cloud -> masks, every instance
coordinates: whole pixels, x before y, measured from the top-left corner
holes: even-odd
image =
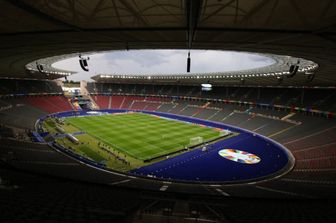
[[[166,74],[168,73],[181,74],[186,72],[187,50],[132,50],[130,51],[114,51],[95,54],[90,56],[89,65],[90,72],[82,71],[77,58],[72,58],[57,62],[52,66],[59,68],[78,72],[67,79],[74,80],[90,80],[91,77],[98,74],[138,74],[142,75],[149,74]],[[256,68],[266,66],[276,62],[272,59],[254,54],[229,51],[201,50],[193,50],[191,53],[192,62],[191,71],[193,73],[216,72],[225,71],[233,71]]]

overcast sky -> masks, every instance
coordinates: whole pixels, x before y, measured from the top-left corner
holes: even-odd
[[[173,73],[175,74],[186,73],[186,66],[187,50],[131,50],[129,51],[114,51],[90,55],[89,66],[89,72],[84,72],[81,68],[78,61],[78,57],[66,59],[53,64],[54,67],[78,72],[67,79],[72,80],[85,80],[89,81],[91,77],[97,74],[158,74]],[[191,73],[215,72],[226,71],[232,71],[255,68],[269,65],[275,62],[272,59],[252,54],[227,51],[201,50],[193,50],[191,53],[192,62],[191,69]]]

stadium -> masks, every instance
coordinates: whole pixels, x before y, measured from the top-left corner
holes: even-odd
[[[336,31],[335,27],[336,5],[334,1],[260,0],[144,0],[140,1],[124,0],[60,0],[54,1],[2,0],[1,5],[0,108],[0,222],[205,222],[333,222],[336,184],[336,78],[335,73]],[[161,60],[166,61],[170,51],[182,52],[185,71],[168,73],[163,66],[157,71],[142,73],[140,67],[129,73],[114,71],[100,72],[94,61],[95,56],[104,53],[118,58],[124,53],[145,60],[147,52],[163,52]],[[194,71],[199,64],[197,57],[209,63],[221,60],[216,56],[211,59],[197,55],[197,51],[204,52],[243,54],[255,57],[254,64],[262,60],[268,60],[267,65],[244,68],[242,61],[238,61],[238,70],[224,70]],[[78,72],[72,67],[78,67],[89,79],[70,81]],[[71,60],[69,68],[54,65]]]

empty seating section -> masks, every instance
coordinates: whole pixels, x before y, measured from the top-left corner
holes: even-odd
[[[308,159],[298,159],[296,162],[296,168],[299,169],[335,169],[336,165],[336,156],[324,156],[324,157]]]
[[[145,108],[147,105],[147,103],[143,101],[133,101],[131,104],[130,108],[129,106],[130,109],[139,110],[145,110]]]
[[[168,98],[146,97],[141,97],[123,96],[115,95],[111,96],[107,96],[95,95],[96,96],[92,96],[92,97],[102,110],[103,109],[111,108],[114,109],[119,109],[124,108],[128,109],[143,110],[153,111],[157,109],[157,108],[161,106],[161,104],[172,100]]]
[[[325,128],[322,130],[317,130],[313,132],[307,134],[288,141],[284,143],[287,147],[294,151],[303,149],[309,147],[313,145],[323,145],[335,142],[336,140],[336,126],[330,126],[332,127]]]
[[[12,139],[1,139],[1,143],[5,148],[0,151],[0,155],[3,157],[6,157],[6,153],[10,153],[12,155],[8,156],[8,162],[13,162],[11,161],[20,162],[48,162],[71,163],[75,162],[70,159],[65,157],[53,150],[46,144],[35,143],[23,141],[19,141]]]
[[[166,85],[131,84],[121,84],[99,83],[88,83],[88,92],[101,94],[102,93],[117,94],[121,93],[136,94],[149,94],[173,96],[185,96],[205,98],[213,98],[260,103],[284,105],[289,106],[293,106],[331,111],[336,111],[336,105],[333,103],[336,99],[336,89],[320,89],[298,88],[268,88],[240,87],[228,87],[214,86],[211,92],[201,91],[200,86],[188,86]]]
[[[297,159],[311,159],[323,157],[332,157],[336,156],[336,148],[335,150],[336,143],[336,139],[335,141],[330,143],[319,145],[309,146],[305,148],[298,150],[293,151],[294,154]]]
[[[0,118],[1,124],[5,124],[7,125],[16,127],[21,128],[33,129],[36,121],[39,117],[43,116],[48,113],[47,112],[43,110],[33,106],[27,103],[25,97],[22,97],[18,98],[14,98],[0,99],[0,100],[3,105],[7,105],[6,108],[1,110],[0,113]]]
[[[215,113],[211,116],[210,115],[209,120],[218,122],[222,122],[225,118],[233,112],[233,111],[226,110],[222,109],[219,110],[219,111]]]
[[[146,101],[159,102],[171,102],[171,99],[169,98],[153,97],[146,97],[145,101],[146,99]]]
[[[332,119],[328,119],[316,117],[310,117],[299,114],[293,115],[290,119],[297,121],[302,124],[299,124],[294,128],[287,129],[273,137],[276,140],[282,143],[287,143],[290,141],[295,140],[299,138],[307,136],[331,127],[335,125],[335,121]]]
[[[193,114],[195,114],[199,109],[199,107],[187,106],[186,106],[181,110],[180,110],[179,114],[182,115],[189,116],[193,116]]]
[[[174,103],[164,103],[166,104],[161,104],[157,109],[157,111],[162,112],[167,112],[171,110],[175,105]]]
[[[175,105],[169,110],[167,112],[176,114],[180,114],[181,111],[187,107],[189,103],[185,101],[179,100],[181,101],[178,101],[174,103]]]
[[[324,90],[310,89],[306,89],[304,93],[304,97],[303,104],[307,106],[309,106],[314,109],[327,110],[332,111],[336,111],[336,104],[334,103],[329,103],[333,101],[336,101],[336,90],[330,90],[322,89]]]
[[[275,116],[281,118],[289,114],[289,112],[285,111],[280,111],[275,109],[261,108],[257,108],[255,107],[251,109],[250,112],[255,113],[263,114],[269,116]]]
[[[5,188],[0,191],[0,208],[1,212],[0,217],[0,222],[47,222],[122,222],[121,219],[125,219],[133,209],[140,205],[139,195],[135,192],[128,190],[108,187],[95,184],[87,184],[83,182],[49,177],[44,175],[34,175],[0,166],[0,174],[2,181],[1,188]]]
[[[0,119],[2,124],[12,125],[17,127],[26,128],[32,129],[37,119],[45,115],[45,114],[71,110],[73,109],[67,98],[63,96],[20,96],[22,97],[10,98],[4,98],[0,99],[1,104],[3,109],[2,108],[0,112],[1,116]]]
[[[2,125],[0,125],[0,136],[3,137],[15,137],[13,129]]]
[[[46,97],[40,96],[36,96],[38,97],[29,97],[25,98],[26,102],[31,105],[36,107],[49,113],[52,113],[64,111],[68,111],[73,110],[70,103],[67,98],[66,98],[63,96],[50,96]]]
[[[111,106],[112,109],[119,109],[124,99],[124,96],[110,96],[112,97]]]
[[[117,181],[124,178],[116,176],[100,171],[98,171],[85,165],[81,165],[75,160],[67,156],[65,156],[51,148],[46,144],[34,143],[16,140],[17,139],[4,139],[0,138],[0,142],[2,146],[0,152],[0,156],[8,163],[18,168],[33,171],[31,172],[43,173],[54,176],[62,176],[71,179],[75,179],[84,181],[99,182],[103,183]]]
[[[264,124],[260,125],[261,126],[254,130],[258,133],[272,138],[273,136],[278,134],[291,128],[297,127],[296,126],[296,125],[292,123],[286,122],[280,120],[276,120],[268,119],[269,120],[264,120]]]
[[[98,96],[93,96],[93,98],[98,106],[99,106],[100,109],[108,109],[109,107],[109,101],[111,96],[104,96],[96,95]]]
[[[131,109],[140,110],[144,110],[153,111],[157,109],[161,104],[159,101],[134,101],[134,103],[132,103],[132,107],[130,107]]]
[[[1,84],[0,85],[0,95],[17,94],[22,94],[41,93],[63,93],[61,88],[56,82],[52,81],[32,80],[4,79],[0,79]]]
[[[147,102],[145,108],[144,106],[144,110],[153,111],[154,111],[162,104],[159,102]]]
[[[335,174],[336,166],[336,130],[336,125],[335,120],[324,120],[326,119],[314,120],[313,117],[310,123],[308,118],[302,118],[302,124],[294,127],[287,131],[283,131],[282,136],[279,140],[292,152],[296,160],[295,170],[307,169],[309,171],[301,172],[301,179],[311,179],[310,175],[311,171],[317,171],[327,169],[329,174]]]
[[[143,97],[129,96],[127,97],[125,97],[122,103],[120,108],[125,109],[129,109],[136,100],[141,101],[139,100],[144,100],[144,98]]]
[[[248,121],[249,118],[251,118],[251,116],[245,113],[234,113],[234,112],[232,113],[223,119],[223,122],[227,124],[233,125],[240,126],[245,122]]]
[[[92,95],[92,99],[96,102],[100,109],[123,109],[148,110],[152,111],[157,109],[161,104],[163,102],[168,102],[172,100],[168,98],[148,97],[141,97],[123,96],[115,95],[111,96],[101,95]]]
[[[257,131],[265,127],[271,120],[266,118],[255,116],[250,116],[250,118],[245,122],[240,125],[240,127],[244,128],[249,130],[259,132]]]
[[[194,117],[207,120],[209,118],[219,111],[219,109],[211,108],[200,108],[196,111],[197,112],[193,114],[193,118]]]

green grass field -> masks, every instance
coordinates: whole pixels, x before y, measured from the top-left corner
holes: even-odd
[[[66,122],[85,132],[91,136],[115,149],[125,153],[139,160],[146,160],[178,151],[189,145],[190,142],[190,138],[201,136],[205,141],[214,139],[220,136],[218,130],[193,124],[161,118],[141,113],[131,113],[127,114],[121,114],[96,116],[74,117],[66,118]]]

